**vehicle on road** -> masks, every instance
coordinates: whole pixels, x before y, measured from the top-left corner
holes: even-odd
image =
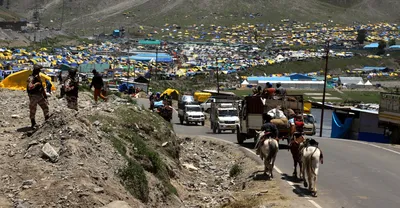
[[[316,127],[315,125],[316,121],[313,115],[312,114],[308,114],[304,113],[303,116],[304,125],[303,130],[305,135],[312,136],[316,134]]]
[[[180,105],[180,108],[178,110],[178,115],[180,122],[180,124],[183,124],[185,121],[186,125],[187,125],[191,123],[200,124],[203,126],[205,125],[205,116],[201,109],[200,105],[196,104],[185,104],[182,108]]]
[[[217,100],[223,99],[225,98],[229,98],[227,97],[220,97],[222,98],[216,97],[211,97],[209,98],[204,102],[200,104],[201,107],[204,112],[209,113],[210,113],[211,109],[211,103],[215,102],[219,102]],[[237,102],[239,106],[238,105],[239,109],[241,104],[240,100],[236,100],[236,102]],[[232,98],[228,100],[234,99]]]
[[[303,95],[292,95],[274,99],[267,99],[260,96],[246,96],[242,102],[242,108],[239,115],[240,121],[238,126],[237,124],[237,141],[240,145],[247,139],[254,138],[254,142],[257,144],[256,131],[260,131],[263,124],[263,114],[267,113],[274,108],[280,106],[285,113],[288,118],[288,109],[292,110],[297,114],[303,114],[304,107],[303,100]],[[277,126],[279,131],[279,140],[284,140],[286,139],[289,144],[291,134],[289,125],[283,125],[281,126]]]
[[[234,134],[236,130],[236,126],[239,125],[239,116],[238,118],[239,110],[238,103],[234,101],[216,101],[211,103],[210,120],[210,126],[214,133],[218,132],[219,134],[223,131],[230,131]]]

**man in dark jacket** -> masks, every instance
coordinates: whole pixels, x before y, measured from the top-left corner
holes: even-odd
[[[67,107],[74,110],[78,111],[78,90],[79,85],[77,77],[76,78],[77,69],[72,68],[69,71],[68,77],[65,82],[65,92],[67,103]]]
[[[104,87],[104,83],[101,75],[95,70],[92,71],[92,72],[94,76],[91,83],[90,88],[94,87],[94,98],[96,105],[99,97],[105,101],[107,101],[107,99],[106,97],[102,95],[102,88]]]
[[[36,124],[35,118],[37,106],[38,105],[42,108],[44,115],[46,121],[49,117],[49,108],[47,98],[43,84],[40,77],[40,72],[42,68],[42,66],[38,65],[34,65],[32,75],[30,75],[28,79],[27,90],[29,98],[29,105],[31,124],[31,128],[35,128]]]

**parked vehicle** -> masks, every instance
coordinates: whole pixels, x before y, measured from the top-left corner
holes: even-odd
[[[247,139],[254,138],[255,143],[257,144],[256,131],[260,131],[263,124],[263,114],[269,112],[270,110],[279,106],[281,107],[287,117],[288,117],[287,112],[288,109],[292,109],[296,114],[303,114],[304,107],[302,95],[290,95],[292,96],[287,96],[282,99],[265,99],[265,105],[262,101],[263,97],[259,96],[247,96],[242,102],[242,108],[239,115],[240,121],[239,125],[237,125],[237,141],[240,145]],[[283,125],[285,126],[278,126],[279,134],[279,140],[283,140],[286,139],[289,144],[290,138],[290,130],[289,126]]]
[[[200,105],[194,104],[186,104],[182,106],[178,106],[180,107],[178,110],[178,116],[181,124],[185,123],[184,122],[188,125],[190,123],[201,124],[203,127],[205,123],[205,116],[201,109]]]
[[[239,112],[238,103],[234,101],[216,101],[211,103],[210,117],[210,121],[211,125],[210,126],[214,133],[218,132],[219,134],[223,131],[227,131],[228,130],[233,132],[234,134],[236,130],[236,126],[239,125],[239,118],[238,116]]]

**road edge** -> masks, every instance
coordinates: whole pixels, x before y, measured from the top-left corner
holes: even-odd
[[[251,150],[241,146],[233,142],[228,141],[220,139],[215,137],[205,136],[198,135],[198,136],[189,135],[179,134],[175,134],[179,137],[184,137],[184,138],[188,137],[190,138],[195,137],[199,137],[208,139],[213,140],[217,142],[221,142],[226,144],[229,145],[237,147],[240,151],[241,151],[248,157],[254,161],[259,165],[263,165],[263,162],[259,156],[257,156],[255,152],[251,151]],[[315,207],[318,208],[322,208],[322,206],[321,206],[309,197],[304,197],[305,199]],[[298,189],[299,188],[295,187],[293,183],[289,181],[286,181],[289,186],[294,189]],[[274,166],[274,170],[280,174],[281,176],[283,172],[276,166]],[[285,180],[283,180],[280,178],[278,179],[285,183]]]

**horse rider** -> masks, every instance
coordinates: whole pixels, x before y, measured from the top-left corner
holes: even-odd
[[[276,94],[278,95],[285,96],[286,94],[286,89],[282,87],[281,83],[280,82],[276,84]]]
[[[276,91],[275,87],[274,89],[271,83],[267,82],[266,85],[266,86],[263,91],[263,95],[267,96],[268,98],[272,99],[276,92]]]
[[[279,132],[275,124],[271,123],[272,118],[270,115],[266,114],[263,115],[264,119],[264,123],[262,127],[261,126],[261,131],[264,131],[265,133],[257,143],[256,146],[256,154],[259,155],[260,153],[260,148],[264,142],[268,137],[271,138],[278,138],[278,134]]]

